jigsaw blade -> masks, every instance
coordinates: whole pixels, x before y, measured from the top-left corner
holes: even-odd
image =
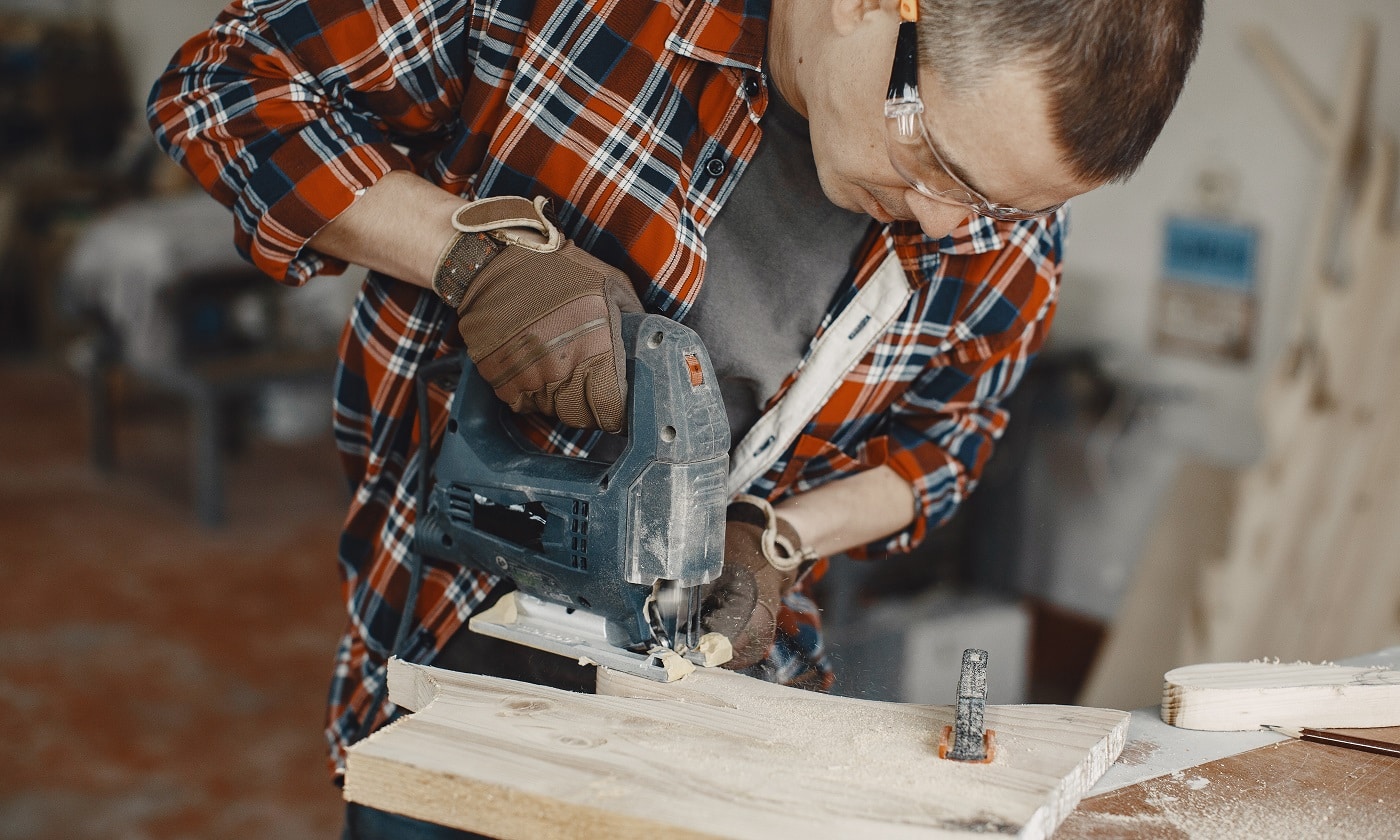
[[[653,629],[657,643],[683,654],[697,646],[700,638],[699,616],[702,586],[684,586],[675,581],[659,580],[656,585],[652,603],[655,611],[653,617]]]

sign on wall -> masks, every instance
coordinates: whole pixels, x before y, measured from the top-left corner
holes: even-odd
[[[1158,349],[1231,361],[1247,361],[1253,352],[1256,312],[1256,282],[1260,232],[1253,226],[1212,218],[1173,216],[1166,220],[1155,339]]]

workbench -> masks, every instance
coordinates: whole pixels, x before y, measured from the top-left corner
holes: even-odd
[[[1267,732],[1209,732],[1180,729],[1163,723],[1155,706],[1132,712],[1127,743],[1120,757],[1055,833],[1056,840],[1107,840],[1111,838],[1229,838],[1342,837],[1355,840],[1400,838],[1400,759],[1294,740]],[[1339,662],[1346,665],[1400,667],[1400,646]],[[1400,727],[1358,731],[1371,737],[1400,742]]]

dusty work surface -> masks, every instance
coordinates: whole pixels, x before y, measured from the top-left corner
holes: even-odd
[[[1249,840],[1307,836],[1347,838],[1351,840],[1391,840],[1400,834],[1400,759],[1290,740],[1162,776],[1083,801],[1055,835],[1058,840],[1107,840],[1120,838]],[[1351,730],[1369,737],[1400,742],[1400,727],[1383,729]]]
[[[123,402],[118,474],[105,479],[88,466],[80,405],[71,379],[60,371],[0,364],[0,571],[0,745],[0,840],[160,840],[166,838],[289,840],[338,837],[343,807],[324,763],[323,708],[333,651],[342,621],[334,556],[345,494],[329,439],[288,447],[256,441],[229,468],[230,524],[213,532],[196,524],[186,495],[187,449],[183,412],[134,395]]]
[[[1126,746],[1121,756],[1059,830],[1055,837],[1100,840],[1111,838],[1273,838],[1303,836],[1390,840],[1400,835],[1400,760],[1353,750],[1296,741],[1267,732],[1208,732],[1179,729],[1162,722],[1155,707],[1133,712]],[[1400,647],[1340,661],[1344,665],[1400,667]],[[1352,731],[1383,740],[1400,741],[1400,727]]]

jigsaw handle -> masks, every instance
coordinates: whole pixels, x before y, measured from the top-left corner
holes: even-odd
[[[634,458],[687,464],[729,452],[729,428],[710,359],[698,336],[690,328],[659,314],[623,313],[621,326],[622,340],[626,352],[628,389],[624,435],[628,442],[620,460]],[[455,393],[454,405],[472,406],[472,410],[451,412],[470,446],[504,461],[521,452],[556,462],[579,464],[579,458],[527,449],[508,430],[508,410],[465,354],[464,369]]]

